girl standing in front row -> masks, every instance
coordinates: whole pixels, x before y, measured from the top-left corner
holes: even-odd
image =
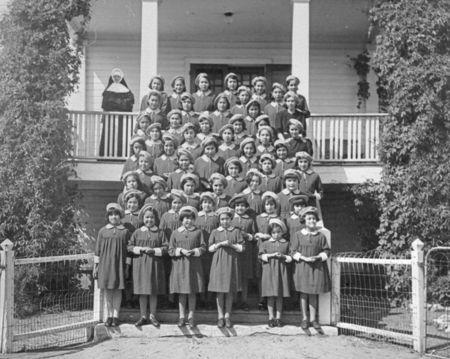
[[[288,274],[288,270],[286,264],[291,262],[293,258],[288,255],[289,251],[289,242],[282,237],[287,231],[286,226],[282,220],[278,218],[273,218],[269,220],[268,232],[272,235],[269,240],[259,242],[259,257],[262,262],[262,274],[261,287],[262,297],[267,297],[267,304],[269,315],[268,327],[279,327],[283,326],[281,319],[283,304],[283,297],[290,297]],[[276,301],[276,317],[274,317],[274,305]]]
[[[196,209],[190,206],[181,207],[180,214],[180,220],[182,225],[172,233],[169,246],[169,254],[172,258],[172,269],[170,277],[170,293],[179,293],[179,317],[178,326],[182,327],[186,324],[185,315],[187,301],[189,306],[188,322],[189,328],[195,328],[195,323],[194,316],[196,304],[196,294],[204,292],[203,270],[200,256],[206,251],[206,247],[202,230],[198,228],[194,224],[198,215]]]
[[[208,288],[209,291],[217,293],[218,327],[222,329],[225,325],[228,329],[232,327],[230,316],[231,315],[232,305],[234,295],[242,289],[241,280],[241,266],[239,258],[239,253],[244,251],[244,246],[241,231],[230,224],[233,217],[233,210],[228,207],[224,207],[217,210],[220,227],[212,231],[209,241],[209,251],[214,253],[211,266],[210,277]]]
[[[166,293],[166,286],[164,266],[162,257],[167,251],[168,243],[163,231],[158,228],[158,216],[156,210],[150,205],[146,205],[141,210],[139,214],[139,222],[143,224],[142,227],[134,232],[128,244],[128,251],[134,253],[133,262],[133,283],[134,293],[139,295],[140,312],[141,318],[135,325],[139,327],[145,324],[150,323],[156,327],[159,327],[159,322],[156,318],[157,296]],[[148,304],[150,310],[147,312]]]
[[[318,213],[316,207],[308,207],[301,213],[305,220],[305,228],[295,233],[290,242],[290,254],[296,262],[294,266],[293,275],[293,279],[296,291],[300,292],[302,318],[301,327],[305,330],[309,329],[311,319],[313,328],[318,331],[322,330],[318,321],[318,294],[331,291],[331,283],[327,264],[327,260],[330,254],[330,248],[324,235],[317,229]],[[309,305],[309,319],[308,316],[308,303]]]
[[[112,326],[115,327],[119,325],[119,313],[122,296],[122,291],[125,287],[125,271],[127,248],[127,244],[130,237],[130,232],[121,224],[121,220],[124,216],[124,212],[121,206],[116,203],[109,203],[106,207],[106,216],[108,223],[103,227],[99,231],[95,249],[93,277],[98,280],[98,288],[104,290],[106,298],[106,304],[107,318],[105,324],[108,327]]]

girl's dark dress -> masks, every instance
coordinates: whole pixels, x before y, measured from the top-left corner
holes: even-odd
[[[321,260],[313,262],[306,262],[300,259],[300,262],[294,262],[293,279],[296,291],[309,294],[317,294],[327,292],[331,290],[331,283],[328,269],[327,262]],[[325,235],[319,232],[312,233],[303,228],[294,234],[290,241],[290,254],[293,258],[297,252],[306,257],[316,256],[324,252],[329,258],[330,250]]]
[[[288,262],[292,260],[289,256],[287,260],[273,257],[267,260],[264,260],[264,254],[270,254],[278,252],[284,255],[288,255],[289,251],[289,243],[286,239],[275,240],[271,238],[268,241],[260,242],[259,251],[259,257],[261,260],[262,265],[261,288],[261,293],[262,297],[276,297],[280,296],[285,297],[290,297]]]
[[[206,245],[203,236],[202,230],[196,227],[187,229],[183,226],[173,232],[170,239],[169,248],[169,254],[172,258],[172,268],[170,278],[170,293],[191,294],[203,292],[204,290],[203,270],[200,256],[206,251]],[[181,254],[180,249],[195,250],[196,253],[188,257]]]
[[[98,285],[99,289],[125,289],[125,281],[124,270],[126,262],[127,246],[130,237],[130,233],[123,225],[113,226],[112,224],[108,224],[99,230],[95,251],[95,256],[99,258],[98,271]]]
[[[149,229],[144,226],[134,232],[128,244],[128,250],[134,253],[133,262],[133,281],[134,293],[140,295],[152,295],[165,294],[166,290],[165,271],[162,256],[167,253],[168,244],[163,231],[155,227]],[[147,247],[159,249],[158,253],[152,254],[140,253],[140,247]]]

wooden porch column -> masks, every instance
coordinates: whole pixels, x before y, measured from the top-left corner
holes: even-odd
[[[142,6],[141,37],[141,51],[140,74],[140,94],[139,101],[148,91],[148,84],[151,77],[157,74],[158,44],[158,8],[159,0],[142,0]]]
[[[309,101],[309,49],[310,45],[309,40],[309,33],[310,23],[309,25],[310,0],[292,0],[293,6],[293,17],[292,40],[292,74],[296,76],[300,79],[299,92],[301,94]]]

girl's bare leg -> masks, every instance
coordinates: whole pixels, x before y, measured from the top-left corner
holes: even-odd
[[[315,321],[318,319],[317,316],[318,297],[318,295],[314,294],[310,294],[312,295],[308,295],[309,302],[309,306],[310,316],[311,321]]]
[[[155,316],[157,307],[158,297],[158,296],[154,294],[149,296],[150,302],[150,314],[154,316]]]
[[[281,319],[283,308],[283,298],[282,296],[278,296],[276,299],[276,319]]]
[[[107,310],[106,317],[108,318],[113,317],[113,298],[114,290],[106,289],[104,291],[105,295],[106,305],[106,312]]]
[[[181,318],[185,318],[185,311],[186,307],[187,295],[185,294],[179,294],[179,317]]]
[[[192,293],[188,295],[189,306],[189,310],[188,319],[193,318],[196,306],[196,295],[194,292],[192,295]]]
[[[216,302],[217,303],[218,319],[224,318],[224,301],[225,293],[217,293]]]
[[[229,318],[231,314],[232,308],[233,299],[233,295],[232,293],[223,294],[225,295],[225,318]]]
[[[139,295],[140,312],[141,318],[148,318],[148,313],[147,311],[149,295]]]
[[[113,291],[113,318],[119,318],[120,304],[121,306],[122,296],[122,290],[120,289],[116,289],[114,290]]]
[[[267,305],[269,317],[269,321],[270,320],[274,319],[274,297],[267,297]]]
[[[308,321],[308,295],[304,293],[300,293],[300,302],[301,306],[302,314],[303,321]]]

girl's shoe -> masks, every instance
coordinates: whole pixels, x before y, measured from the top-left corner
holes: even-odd
[[[161,327],[159,322],[154,315],[150,315],[149,320],[150,324],[151,324],[157,328]]]
[[[107,327],[111,327],[113,322],[113,318],[112,317],[108,317],[105,323],[106,328]]]
[[[194,317],[193,319],[192,317],[188,319],[188,324],[190,328],[195,328],[196,324],[195,325]]]
[[[224,321],[225,321],[225,327],[228,328],[232,328],[233,325],[232,324],[230,318],[226,317]]]
[[[179,326],[180,328],[185,326],[186,322],[184,317],[180,318],[179,319],[177,324],[178,328]]]
[[[301,323],[301,327],[304,331],[305,330],[309,328],[309,324],[307,320],[303,320]]]
[[[317,330],[321,330],[322,328],[318,322],[316,321],[314,321],[310,324],[312,324],[313,328]]]
[[[218,328],[224,328],[225,324],[224,318],[219,318],[217,324]]]
[[[283,327],[284,324],[283,323],[281,320],[282,319],[275,319],[275,326],[278,327]]]
[[[119,325],[119,319],[115,317],[114,317],[112,321],[112,322],[111,326],[114,327],[118,327]]]
[[[271,328],[275,327],[275,323],[274,319],[269,319],[268,324],[269,328]]]
[[[136,327],[140,327],[146,324],[147,324],[147,319],[143,317],[139,319],[135,324]]]

